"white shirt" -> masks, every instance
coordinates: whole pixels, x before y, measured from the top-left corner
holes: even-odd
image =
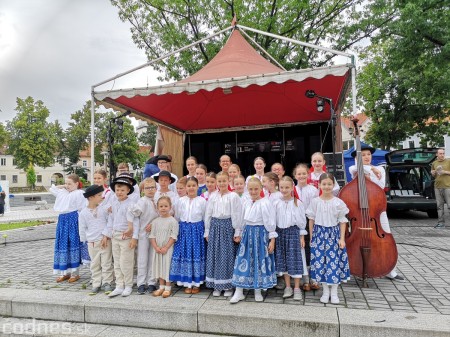
[[[310,179],[315,182],[319,183],[319,179],[321,174],[326,173],[324,172],[317,174],[315,172],[311,172],[310,175]],[[334,196],[337,196],[339,193],[340,188],[339,184],[338,184],[336,179],[334,179],[334,181],[335,183],[332,191]]]
[[[305,210],[308,208],[312,199],[319,196],[319,190],[313,186],[311,185],[302,186],[297,185],[295,188],[299,197],[300,201],[303,203]]]
[[[206,201],[204,198],[197,196],[195,198],[191,198],[186,195],[178,200],[176,207],[175,213],[177,220],[183,222],[194,223],[198,222],[203,221],[205,217],[206,205]]]
[[[106,207],[104,205],[100,205],[93,209],[86,207],[80,212],[79,217],[79,234],[81,242],[95,242],[100,241],[103,237],[103,233],[107,227],[107,223],[109,214]]]
[[[142,238],[142,235],[147,236],[148,234],[144,228],[154,219],[158,216],[155,205],[152,198],[146,196],[142,196],[137,203],[129,207],[127,215],[127,221],[133,222],[135,218],[139,218],[139,234]]]
[[[233,228],[235,229],[235,236],[239,236],[242,230],[242,205],[241,198],[237,194],[233,192],[229,192],[222,194],[219,192],[215,192],[208,201],[206,210],[205,221],[205,232],[204,236],[207,237],[209,236],[209,232],[211,220],[213,217],[219,219],[227,219],[231,218]]]
[[[49,190],[56,197],[54,206],[54,210],[61,213],[69,213],[75,211],[80,212],[87,204],[87,199],[83,195],[84,192],[82,190],[78,189],[71,192],[64,188],[59,188],[54,185],[52,185]]]
[[[370,180],[376,184],[381,188],[384,189],[385,185],[386,175],[384,167],[380,166],[375,167],[381,174],[380,180],[372,170],[373,165],[363,165],[364,173],[369,175]],[[353,180],[355,178],[357,171],[357,165],[353,165],[348,168]]]
[[[123,201],[113,200],[111,205],[112,211],[108,219],[108,224],[106,229],[103,234],[109,237],[112,237],[114,231],[123,232],[127,230],[128,226],[127,213],[129,208],[135,204],[129,197]],[[134,218],[133,223],[133,234],[131,238],[138,239],[139,235],[139,222],[137,218]]]
[[[295,205],[294,198],[290,200],[286,200],[282,199],[277,200],[274,205],[276,210],[276,223],[277,227],[283,229],[288,228],[292,226],[298,226],[301,230],[300,235],[308,235],[305,229],[306,225],[306,218],[305,211],[303,203],[299,200],[297,200],[297,205]]]
[[[276,230],[276,215],[273,209],[273,206],[270,201],[266,198],[262,198],[253,202],[251,199],[246,201],[243,207],[243,225],[247,226],[263,225],[269,234],[269,239],[278,237]]]
[[[282,196],[281,192],[277,191],[276,191],[272,193],[268,192],[269,191],[264,191],[265,198],[266,198],[273,204],[278,200],[282,198]]]
[[[309,219],[313,219],[315,224],[325,227],[332,227],[337,225],[340,223],[349,222],[345,215],[349,213],[349,210],[346,205],[340,198],[334,197],[329,200],[323,200],[319,197],[315,197],[311,202],[306,212]]]

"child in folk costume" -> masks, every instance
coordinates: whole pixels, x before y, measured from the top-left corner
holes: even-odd
[[[107,294],[111,291],[111,284],[113,280],[112,253],[112,249],[111,242],[106,242],[106,246],[102,246],[102,241],[103,237],[107,232],[108,211],[104,204],[102,206],[104,186],[95,184],[88,187],[83,195],[88,201],[88,205],[79,213],[79,228],[80,240],[83,242],[87,241],[88,249],[91,261],[90,266],[92,281],[92,290],[90,295],[96,295],[102,287]]]
[[[114,264],[114,272],[116,279],[116,288],[107,296],[112,297],[120,295],[124,297],[128,296],[132,293],[134,264],[135,256],[135,249],[139,236],[139,222],[137,218],[134,218],[132,225],[133,230],[131,234],[127,234],[128,230],[128,221],[127,217],[128,209],[136,203],[128,196],[133,195],[135,181],[130,174],[124,173],[114,179],[111,185],[111,189],[115,192],[115,197],[111,204],[112,211],[109,216],[107,228],[107,235],[102,240],[102,244],[105,246],[109,237],[112,241],[112,249]]]
[[[281,194],[278,190],[279,179],[277,175],[275,173],[271,172],[266,172],[268,173],[265,173],[262,179],[262,184],[265,191],[264,192],[265,197],[272,203],[281,198]]]
[[[152,264],[152,259],[153,249],[148,239],[148,234],[151,228],[150,224],[158,215],[156,211],[156,207],[153,199],[156,192],[156,181],[152,178],[145,178],[142,183],[144,194],[136,204],[131,206],[128,210],[127,215],[128,226],[133,226],[134,219],[137,219],[139,223],[139,228],[137,252],[137,278],[136,280],[138,288],[137,293],[140,294],[150,293],[156,290],[155,283],[156,280],[151,276]]]
[[[248,176],[246,179],[246,186],[251,178],[256,178],[262,182],[262,180],[264,175],[264,171],[266,164],[264,158],[260,157],[256,157],[254,160],[254,164],[255,174],[253,175]]]
[[[175,215],[179,223],[179,235],[175,244],[170,272],[170,280],[176,282],[180,286],[185,286],[184,292],[188,294],[197,294],[200,290],[200,285],[205,281],[206,253],[206,248],[204,236],[204,221],[206,206],[206,201],[204,198],[197,196],[198,182],[194,176],[187,179],[186,189],[187,191],[187,196],[180,198],[177,203],[175,210]]]
[[[240,168],[237,164],[231,164],[228,169],[229,183],[228,189],[231,191],[234,191],[234,179],[238,177],[241,173]]]
[[[188,172],[188,174],[184,178],[195,177],[196,169],[198,165],[198,163],[196,157],[192,156],[191,156],[186,159],[186,168]]]
[[[229,191],[229,177],[227,173],[222,171],[217,174],[217,183],[219,190],[208,200],[205,218],[205,237],[208,242],[207,251],[206,276],[206,287],[214,289],[213,296],[220,296],[222,291],[224,291],[224,297],[232,296],[232,281],[236,251],[236,247],[235,243],[240,235],[241,228],[242,206],[239,196],[235,193]]]
[[[66,177],[64,185],[52,186],[49,191],[56,196],[54,210],[60,213],[58,217],[54,250],[54,267],[53,265],[54,274],[61,274],[55,282],[61,282],[67,280],[72,283],[77,281],[80,278],[79,273],[79,269],[81,262],[83,246],[80,241],[78,223],[79,213],[86,205],[86,201],[83,196],[83,192],[80,188],[80,178],[75,174],[71,174]],[[88,255],[86,244],[85,247],[85,254]]]
[[[111,198],[114,194],[108,185],[107,180],[107,172],[103,169],[97,169],[94,173],[93,181],[95,185],[103,186],[104,189],[102,193],[102,207],[106,207],[107,208],[110,206]]]
[[[179,225],[175,218],[170,215],[170,212],[172,207],[170,197],[164,196],[159,199],[157,205],[159,216],[152,221],[151,227],[151,231],[148,237],[154,252],[151,257],[151,274],[153,279],[159,278],[159,289],[154,291],[153,292],[153,296],[161,296],[164,298],[171,296],[171,283],[169,279],[169,276],[174,247],[173,246],[178,237]]]
[[[260,290],[271,288],[275,286],[277,282],[274,259],[275,238],[277,238],[275,213],[272,205],[267,198],[261,198],[262,184],[258,178],[251,178],[248,182],[247,186],[251,199],[245,202],[243,209],[243,229],[242,238],[237,238],[240,243],[235,261],[232,284],[236,289],[235,293],[229,303],[236,303],[244,299],[243,288],[255,289],[255,301],[260,302],[264,300]]]
[[[327,303],[330,299],[330,290],[329,286],[331,286],[331,303],[335,304],[339,304],[339,298],[337,292],[339,284],[350,279],[350,273],[347,252],[345,246],[345,231],[347,220],[346,215],[350,211],[342,200],[333,196],[334,176],[329,173],[323,173],[319,180],[319,186],[322,191],[322,195],[312,200],[306,212],[309,219],[310,232],[312,233],[311,244],[311,279],[323,285],[323,294],[319,300],[323,303]]]
[[[176,183],[176,187],[177,193],[179,198],[183,197],[187,195],[186,188],[187,178],[185,177],[181,177]]]
[[[324,169],[326,163],[324,155],[320,152],[317,152],[312,155],[311,159],[311,163],[313,171],[309,174],[308,184],[310,184],[319,189],[319,179],[321,175],[321,174],[325,173]],[[339,194],[340,187],[335,178],[334,182],[333,191],[333,195],[336,196]]]
[[[302,294],[300,288],[300,282],[303,272],[304,266],[301,248],[305,246],[304,235],[307,233],[305,229],[306,225],[306,219],[304,207],[301,201],[292,196],[294,188],[294,183],[291,177],[285,176],[281,179],[279,186],[282,198],[275,201],[276,215],[277,233],[275,253],[276,261],[276,272],[283,275],[286,286],[283,294],[283,298],[287,298],[294,295],[294,300],[302,300]],[[294,278],[294,291],[291,287],[291,277]]]
[[[293,172],[293,177],[297,180],[297,184],[295,187],[294,194],[303,203],[305,210],[309,207],[311,200],[319,196],[319,190],[312,185],[308,184],[308,180],[309,170],[306,164],[298,164],[295,168]],[[304,265],[303,278],[303,290],[308,291],[321,289],[318,283],[312,280],[310,280],[308,270],[310,267],[310,239],[309,226],[306,226],[307,235],[305,234],[304,242],[305,242],[304,248],[302,248],[302,256]]]
[[[234,180],[234,192],[239,195],[238,196],[242,198],[247,196],[249,195],[245,193],[245,177],[241,175],[238,175]]]
[[[206,201],[217,191],[216,174],[213,172],[208,172],[206,176],[206,183],[207,191],[205,192],[201,195]]]
[[[156,192],[154,196],[154,202],[157,203],[157,202],[161,196],[168,196],[171,200],[172,208],[173,210],[179,198],[177,192],[175,192],[170,189],[170,185],[174,183],[176,181],[174,177],[172,176],[170,172],[166,171],[163,170],[158,173],[159,174],[154,176],[154,179],[157,183],[157,187],[159,184],[159,188]]]
[[[195,177],[197,178],[199,185],[198,192],[197,190],[197,195],[200,196],[207,191],[206,182],[207,168],[206,166],[202,164],[198,164],[198,165],[195,171]]]

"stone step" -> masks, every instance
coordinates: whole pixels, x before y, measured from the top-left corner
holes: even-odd
[[[249,302],[241,302],[232,306],[228,301],[211,298],[194,298],[172,297],[165,299],[160,297],[142,296],[109,298],[103,294],[88,296],[82,293],[45,290],[34,290],[2,288],[0,292],[0,316],[20,318],[31,318],[54,321],[96,324],[169,331],[180,331],[204,334],[271,337],[276,336],[361,336],[370,337],[391,336],[448,337],[450,333],[450,315],[421,314],[313,306],[302,306]]]

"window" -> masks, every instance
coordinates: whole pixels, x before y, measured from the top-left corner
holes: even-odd
[[[87,167],[87,160],[83,160],[82,162],[82,166],[85,167]]]
[[[414,148],[415,146],[415,145],[414,141],[409,141],[409,148]]]
[[[18,183],[18,176],[16,175],[12,175],[12,183],[18,184],[16,183]]]
[[[13,165],[16,166],[17,165],[17,161],[14,157],[13,159]]]
[[[6,166],[6,158],[1,158],[0,161],[0,165],[2,166]]]
[[[36,178],[36,182],[38,183],[42,183],[42,175],[37,175]]]
[[[6,175],[0,175],[0,180],[6,180]]]

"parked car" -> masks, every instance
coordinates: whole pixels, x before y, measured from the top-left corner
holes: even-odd
[[[437,207],[434,190],[434,179],[431,174],[431,164],[436,158],[437,149],[433,148],[409,148],[390,152],[385,155],[386,163],[386,184],[387,210],[411,210],[424,211],[432,218],[437,218]]]

